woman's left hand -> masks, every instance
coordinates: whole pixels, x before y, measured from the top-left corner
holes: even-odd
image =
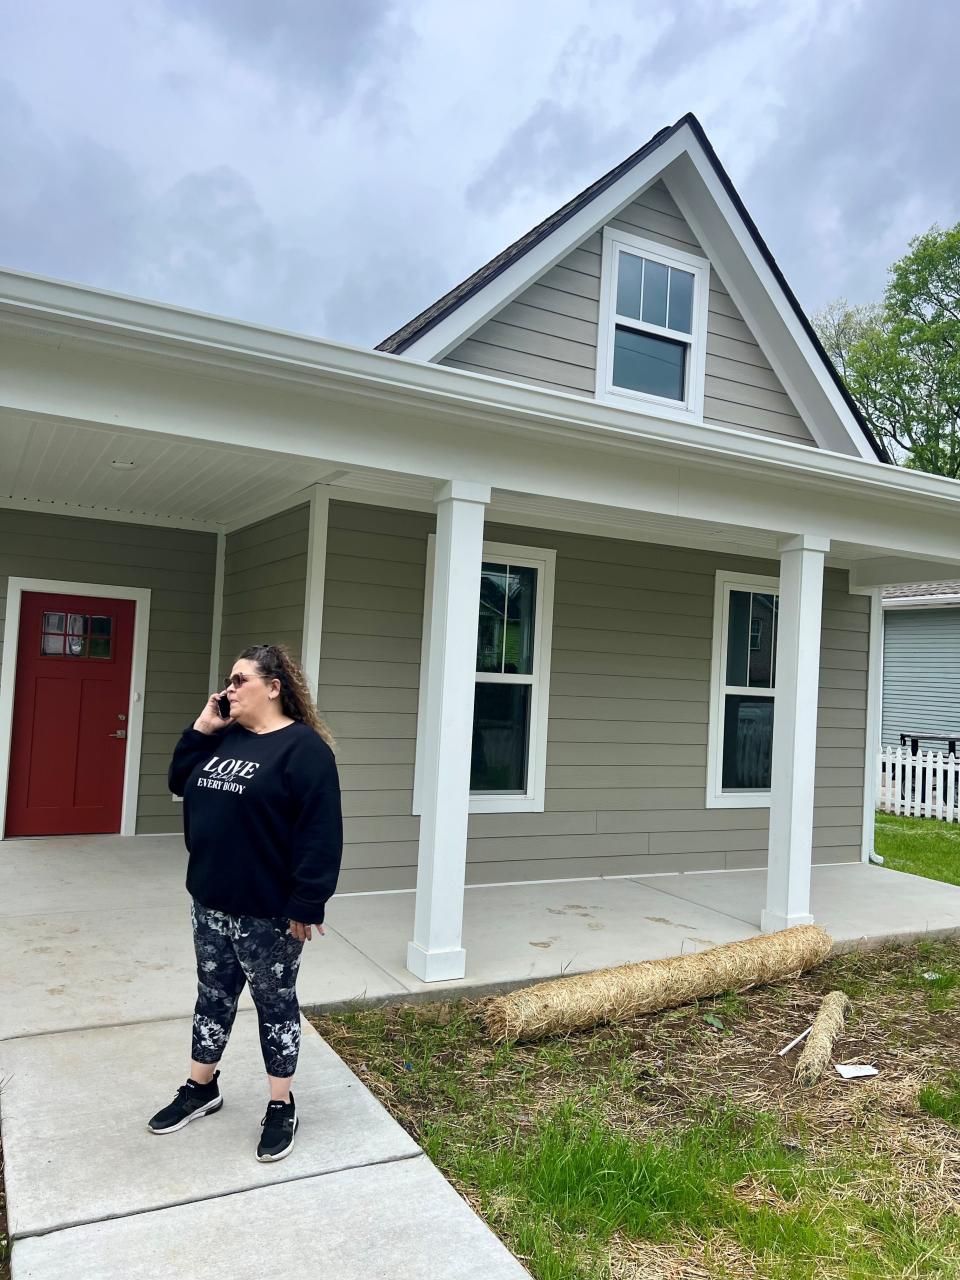
[[[312,928],[315,927],[320,935],[325,934],[325,928],[323,924],[318,924],[311,926],[312,924],[289,920],[289,931],[295,939],[302,941],[310,941],[312,938]]]

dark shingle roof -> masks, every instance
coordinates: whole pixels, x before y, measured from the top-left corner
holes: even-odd
[[[656,150],[684,126],[690,127],[765,260],[875,454],[883,462],[893,462],[883,444],[877,440],[822,346],[814,330],[746,209],[696,117],[688,112],[671,126],[662,129],[638,150],[492,259],[376,346],[376,350],[401,354],[418,338],[430,330],[573,216],[583,207]]]

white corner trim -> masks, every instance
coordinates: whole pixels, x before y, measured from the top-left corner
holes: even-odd
[[[0,673],[0,839],[5,831],[6,810],[22,596],[24,592],[55,593],[135,601],[135,615],[120,835],[135,835],[144,711],[144,700],[150,615],[151,589],[17,577],[10,577],[8,581],[7,611],[4,629],[4,659]]]
[[[226,535],[221,530],[217,535],[215,558],[215,574],[212,615],[210,663],[208,686],[210,692],[217,690],[221,676],[220,667],[220,651],[222,632],[223,606],[223,597],[225,565]]]
[[[597,399],[613,404],[653,405],[659,414],[680,420],[702,422],[704,409],[706,350],[709,298],[709,260],[608,226],[603,231],[596,380],[595,391]],[[685,400],[681,402],[616,386],[613,382],[614,332],[617,324],[616,305],[619,253],[622,249],[668,266],[676,266],[694,275],[694,297],[692,311],[692,331],[690,335],[676,334],[637,322],[637,331],[685,343],[688,349]]]
[[[535,632],[534,679],[532,685],[527,790],[525,794],[470,795],[469,813],[489,813],[544,812],[545,788],[556,554],[554,549],[483,541],[484,560],[506,560],[512,565],[537,568],[538,574]],[[429,669],[435,551],[435,533],[428,536],[418,704],[417,729],[412,814],[422,815],[422,778],[426,747],[424,736],[427,688],[426,674]]]
[[[718,569],[715,578],[714,606],[708,722],[707,778],[705,808],[770,808],[771,791],[724,792],[722,788],[722,759],[726,657],[727,605],[729,590],[741,589],[747,591],[780,594],[779,579]],[[775,689],[757,689],[757,696],[772,696],[776,706]]]
[[[851,589],[851,594],[867,596],[870,609],[869,624],[867,684],[867,713],[866,717],[861,860],[866,863],[874,852],[876,806],[878,798],[878,757],[881,744],[882,725],[883,673],[883,597],[881,588]]]
[[[310,491],[309,506],[309,518],[302,651],[302,665],[312,696],[316,698],[318,690],[324,598],[330,493],[320,486],[313,486]]]

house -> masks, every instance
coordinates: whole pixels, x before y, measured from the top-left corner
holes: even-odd
[[[916,583],[886,589],[883,596],[883,674],[881,746],[946,751],[960,744],[960,608],[960,581]]]
[[[347,829],[342,891],[416,889],[416,920],[406,963],[425,981],[463,976],[463,886],[767,866],[765,929],[809,921],[811,862],[858,862],[870,853],[874,807],[872,745],[879,738],[881,589],[960,574],[960,485],[894,466],[865,426],[697,121],[686,115],[370,352],[12,272],[0,273],[0,588],[5,605],[0,693],[0,808],[7,838],[38,833],[170,833],[180,821],[164,777],[172,744],[245,644],[270,638],[293,646],[338,739]]]

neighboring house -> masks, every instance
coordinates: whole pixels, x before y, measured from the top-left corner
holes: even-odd
[[[947,750],[951,743],[960,744],[960,581],[918,583],[886,589],[883,596],[884,624],[882,724],[882,746],[901,746],[901,735],[905,735],[907,748],[916,742],[922,750]]]
[[[810,920],[810,864],[865,858],[872,842],[874,745],[879,735],[880,589],[959,571],[960,484],[893,467],[862,421],[695,118],[686,115],[371,352],[10,272],[0,274],[0,591],[6,604],[0,692],[0,784],[7,836],[56,832],[170,833],[180,821],[164,777],[172,745],[243,644],[283,639],[300,655],[339,743],[347,831],[342,890],[417,889],[409,968],[426,980],[462,975],[463,885],[767,866],[766,929]]]

